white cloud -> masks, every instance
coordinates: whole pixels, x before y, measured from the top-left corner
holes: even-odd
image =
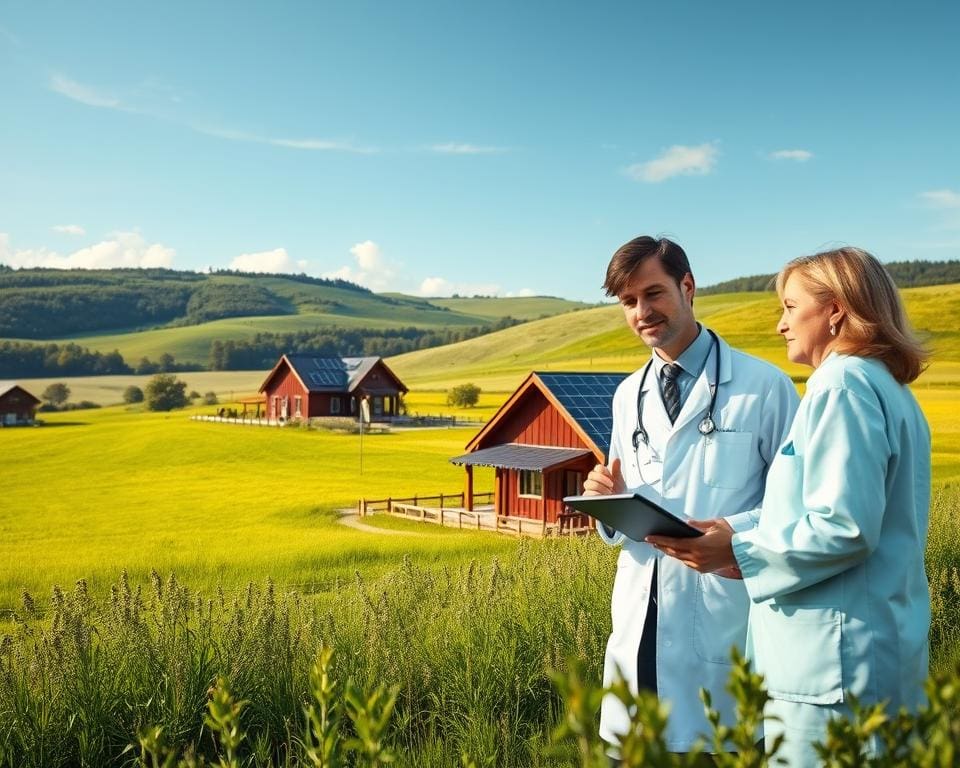
[[[377,147],[362,145],[350,141],[313,138],[301,139],[291,139],[267,137],[227,128],[197,124],[191,124],[190,128],[202,134],[231,141],[261,144],[299,150],[344,152],[358,154],[375,154],[381,151]]]
[[[938,216],[939,220],[934,229],[954,231],[960,228],[960,193],[950,189],[945,188],[941,189],[926,191],[919,194],[919,198],[925,203],[926,207],[940,212]]]
[[[444,154],[470,155],[487,154],[501,154],[509,151],[508,147],[478,145],[466,143],[447,142],[447,143],[432,145],[429,150],[437,153]]]
[[[784,149],[771,152],[769,155],[770,158],[776,160],[791,160],[799,162],[806,162],[815,156],[811,151],[800,149]]]
[[[71,225],[54,225],[52,228],[53,231],[60,233],[74,235],[82,235],[86,234],[85,230],[82,226],[70,224]]]
[[[246,272],[263,273],[295,273],[294,263],[288,254],[285,248],[278,248],[273,250],[242,254],[234,258],[229,265],[230,269]]]
[[[51,78],[49,85],[51,90],[72,100],[91,106],[104,108],[119,109],[123,108],[119,99],[115,97],[56,73]]]
[[[60,74],[50,76],[49,89],[74,101],[90,106],[139,114],[181,125],[202,134],[232,141],[255,143],[300,150],[345,152],[359,154],[373,154],[379,152],[379,148],[358,144],[352,141],[317,138],[294,139],[263,136],[227,128],[223,128],[201,124],[171,116],[166,108],[167,103],[179,104],[183,100],[171,85],[150,78],[127,95],[125,100],[106,92],[102,89],[84,84]]]
[[[504,295],[507,297],[532,297],[538,295],[533,289],[527,288],[522,288],[517,291],[513,292],[508,292]]]
[[[421,283],[419,290],[420,296],[430,296],[434,297],[443,296],[448,296],[455,292],[452,283],[441,277],[427,277]]]
[[[379,245],[371,240],[367,240],[356,244],[349,249],[355,260],[357,266],[345,265],[335,271],[322,274],[325,279],[342,279],[364,286],[375,291],[398,290],[395,280],[397,273],[397,266],[385,258]]]
[[[935,190],[922,192],[919,196],[929,207],[944,210],[953,210],[960,209],[960,193],[948,189]]]
[[[159,243],[149,244],[140,232],[111,232],[111,238],[73,252],[65,256],[45,248],[23,249],[10,249],[9,236],[5,235],[0,240],[0,261],[16,268],[42,267],[55,268],[103,269],[117,267],[137,268],[158,267],[171,267],[175,256],[175,250]]]
[[[642,163],[633,164],[625,169],[626,174],[635,180],[650,183],[658,183],[678,175],[705,175],[710,173],[715,166],[718,153],[716,141],[695,146],[674,145],[664,151],[655,159]]]
[[[263,142],[275,146],[304,150],[321,151],[335,151],[359,154],[374,154],[380,151],[376,147],[363,146],[347,141],[341,141],[321,139],[270,139],[259,139]]]

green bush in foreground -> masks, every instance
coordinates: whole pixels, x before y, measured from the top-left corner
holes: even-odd
[[[634,695],[621,680],[609,688],[600,688],[574,659],[566,675],[554,672],[552,677],[565,702],[565,717],[552,733],[552,742],[544,752],[584,768],[608,768],[609,760],[597,731],[597,712],[604,693],[616,695],[633,712],[629,730],[621,740],[621,760],[624,767],[695,768],[712,764],[724,768],[748,768],[778,764],[777,755],[784,741],[781,735],[767,748],[756,743],[757,728],[763,723],[763,710],[768,699],[761,676],[751,672],[748,663],[734,651],[729,687],[737,703],[737,725],[724,727],[705,690],[702,694],[712,733],[706,736],[714,754],[707,758],[702,744],[683,754],[669,753],[664,736],[670,709],[649,692]],[[960,754],[960,671],[946,678],[932,679],[927,683],[928,704],[914,714],[903,711],[890,717],[881,704],[864,708],[853,702],[853,717],[831,722],[826,739],[814,746],[826,767],[902,768],[952,768]],[[283,763],[326,768],[354,765],[375,768],[394,762],[397,756],[387,740],[388,728],[398,693],[396,686],[388,692],[382,684],[371,692],[362,692],[351,679],[347,683],[342,703],[335,695],[336,683],[330,682],[331,649],[322,648],[310,675],[310,700],[306,705],[300,756],[287,755]],[[140,765],[185,768],[207,764],[235,768],[248,764],[261,764],[254,753],[248,761],[241,756],[245,735],[240,718],[247,701],[236,701],[221,677],[211,692],[204,723],[211,731],[218,761],[211,764],[191,751],[180,760],[160,742],[161,728],[150,728],[138,738]],[[353,736],[342,738],[338,728],[342,709],[347,712]],[[865,748],[871,738],[879,739],[883,754],[872,754]],[[471,755],[462,755],[463,766],[478,765]]]
[[[278,594],[271,582],[234,596],[193,593],[172,576],[137,587],[122,577],[106,599],[93,599],[82,581],[70,593],[55,588],[48,608],[26,595],[12,632],[0,645],[0,765],[5,766],[318,766],[390,765],[429,768],[585,766],[605,765],[596,729],[600,671],[609,624],[609,593],[616,553],[593,539],[522,543],[509,561],[430,570],[406,564],[371,585],[360,579],[337,587],[328,600],[306,602],[297,593]],[[947,766],[948,746],[960,742],[959,676],[948,672],[929,684],[930,707],[916,716],[863,711],[827,735],[828,766]],[[705,748],[724,745],[740,754],[718,758],[723,766],[762,766],[770,761],[749,743],[764,700],[760,679],[739,663],[730,682],[742,709],[736,729],[705,734]],[[639,713],[623,747],[628,765],[682,765],[664,749],[661,734],[668,713],[654,698],[633,697],[620,686],[613,689]],[[855,753],[868,730],[888,746],[887,762],[867,762]]]

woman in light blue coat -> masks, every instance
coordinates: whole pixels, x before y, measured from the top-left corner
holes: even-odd
[[[929,593],[924,564],[930,495],[930,432],[908,385],[922,370],[926,354],[911,333],[893,281],[874,257],[859,249],[845,248],[791,261],[778,276],[777,287],[784,311],[777,329],[786,339],[789,360],[814,367],[790,432],[768,472],[761,515],[756,528],[735,534],[721,520],[704,536],[688,542],[651,536],[650,542],[697,570],[710,572],[733,565],[739,567],[751,602],[748,654],[765,678],[770,696],[765,738],[785,735],[782,754],[793,767],[819,765],[812,743],[825,739],[827,721],[848,711],[851,693],[865,704],[886,701],[889,711],[920,705],[928,669]]]

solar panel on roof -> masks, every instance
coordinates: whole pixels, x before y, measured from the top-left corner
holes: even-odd
[[[626,374],[559,374],[545,373],[537,374],[555,398],[598,447],[607,452],[609,448],[610,433],[612,428],[612,402],[614,393],[618,385],[626,378]]]
[[[336,371],[326,371],[313,371],[309,373],[310,381],[317,386],[339,386],[343,378]]]

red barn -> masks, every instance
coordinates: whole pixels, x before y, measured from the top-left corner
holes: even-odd
[[[35,419],[36,408],[40,405],[41,401],[14,382],[0,382],[0,426],[30,425],[34,423]]]
[[[597,462],[606,462],[612,425],[612,399],[617,386],[626,378],[626,374],[556,373],[532,372],[477,435],[466,446],[469,453],[450,459],[452,463],[465,466],[467,498],[472,497],[472,466],[495,467],[494,504],[497,515],[522,517],[555,524],[564,508],[562,497],[581,493],[584,477]]]
[[[266,399],[266,414],[271,421],[303,420],[319,417],[337,416],[359,418],[361,411],[360,401],[366,398],[369,404],[370,419],[374,421],[388,421],[399,413],[400,399],[408,390],[379,357],[317,357],[310,355],[291,354],[282,356],[259,389]]]

